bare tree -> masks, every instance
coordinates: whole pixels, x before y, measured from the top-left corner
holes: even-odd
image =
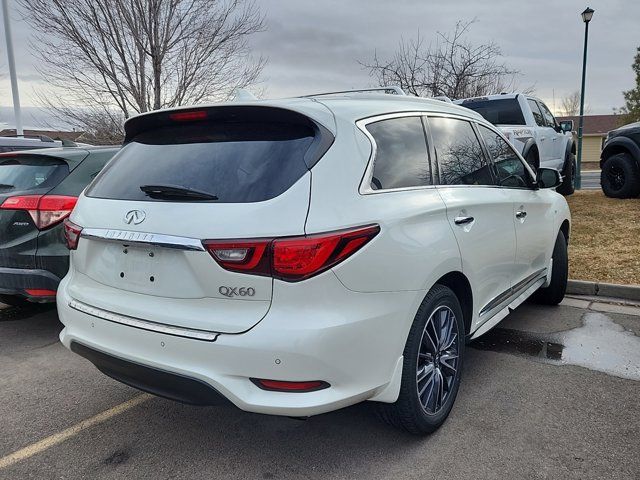
[[[251,59],[247,42],[250,35],[263,29],[264,19],[252,0],[19,0],[28,21],[38,33],[32,46],[40,66],[40,73],[55,88],[40,95],[43,105],[52,109],[62,119],[94,131],[120,127],[123,120],[134,114],[161,108],[227,98],[233,90],[255,83],[265,63],[264,59]]]
[[[446,33],[438,32],[436,42],[427,46],[419,32],[416,38],[408,41],[401,39],[397,50],[391,59],[380,59],[376,51],[372,62],[360,62],[377,81],[378,85],[398,85],[408,93],[417,96],[446,96],[453,99],[479,96],[511,90],[515,87],[515,80],[519,72],[508,67],[501,61],[502,51],[494,41],[476,46],[467,39],[468,30],[477,20],[464,22],[459,21],[452,32]]]
[[[562,98],[561,103],[561,112],[562,116],[575,116],[579,115],[580,107],[580,91],[575,91]],[[585,105],[584,113],[588,113],[590,110],[589,106]]]

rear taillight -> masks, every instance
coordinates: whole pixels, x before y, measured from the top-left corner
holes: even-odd
[[[214,259],[224,268],[231,271],[260,275],[272,276],[287,281],[299,281],[316,275],[334,266],[355,253],[380,232],[379,225],[373,225],[345,230],[307,236],[270,239],[218,241],[211,240],[202,242]]]
[[[68,218],[63,221],[64,234],[66,241],[67,246],[69,250],[73,250],[77,249],[79,239],[83,228],[79,226],[68,219]]]
[[[26,195],[7,198],[0,206],[1,209],[16,210],[22,210],[27,211],[33,220],[37,228],[41,230],[48,228],[60,222],[70,215],[77,201],[77,197],[57,195]]]

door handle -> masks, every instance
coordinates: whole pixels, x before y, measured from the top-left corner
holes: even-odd
[[[463,225],[471,223],[475,220],[474,217],[470,216],[458,216],[460,217],[455,217],[454,222],[457,225]]]
[[[520,210],[518,211],[517,211],[515,216],[519,219],[523,219],[527,216],[527,212],[525,211]]]

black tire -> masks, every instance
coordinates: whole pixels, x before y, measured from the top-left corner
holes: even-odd
[[[17,296],[11,295],[0,295],[0,303],[3,303],[7,305],[19,307],[31,304],[25,298]]]
[[[404,359],[400,392],[398,399],[394,404],[377,404],[378,415],[388,424],[416,435],[425,435],[433,432],[441,426],[449,414],[454,403],[459,388],[463,364],[465,341],[464,319],[458,299],[450,288],[440,285],[435,285],[426,296],[419,308],[408,336],[404,351]],[[440,338],[447,338],[442,343],[448,343],[451,337],[455,338],[455,346],[452,341],[450,348],[436,348],[437,354],[430,360],[424,359],[428,354],[421,353],[421,350],[428,349],[435,331],[435,322],[443,326],[447,321],[440,320],[443,313],[453,319],[451,328],[444,335],[444,329],[440,329]],[[454,369],[446,362],[452,362],[454,349],[457,356]],[[424,363],[420,369],[424,374],[422,380],[418,379],[420,361]],[[443,385],[443,390],[438,389],[441,396],[434,392],[436,385]],[[433,412],[427,411],[432,401],[434,404]],[[418,391],[419,384],[424,392],[421,397]],[[442,398],[439,408],[437,398]],[[426,366],[431,368],[429,377]],[[423,400],[427,405],[423,406]]]
[[[626,153],[620,153],[607,158],[603,165],[601,173],[601,186],[603,191],[606,196],[614,198],[636,198],[640,193],[640,170],[636,162],[632,156]]]
[[[561,194],[565,196],[572,195],[575,191],[575,181],[577,168],[576,163],[576,158],[574,154],[570,153],[567,159],[566,164],[562,173],[563,177],[563,183],[558,187],[556,191]]]
[[[539,167],[539,161],[537,152],[535,150],[531,149],[527,154],[525,158],[525,160],[529,165],[535,173],[536,173]]]
[[[553,305],[559,304],[563,299],[566,292],[568,276],[568,256],[566,239],[564,234],[561,230],[557,236],[552,256],[553,260],[552,267],[551,281],[548,287],[539,289],[533,296],[533,300],[540,304]]]

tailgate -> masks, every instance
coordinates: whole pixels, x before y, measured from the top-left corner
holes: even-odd
[[[187,328],[226,333],[240,333],[252,327],[266,315],[271,303],[273,280],[268,270],[255,275],[224,269],[203,246],[203,240],[237,240],[260,239],[303,234],[309,202],[311,176],[309,164],[325,151],[317,148],[323,139],[321,131],[307,117],[280,109],[226,107],[221,110],[216,107],[195,112],[161,113],[142,116],[127,123],[127,143],[89,187],[79,201],[70,220],[83,228],[77,250],[72,255],[69,293],[75,299],[110,312],[149,321]],[[240,248],[240,264],[251,256],[253,247]]]

